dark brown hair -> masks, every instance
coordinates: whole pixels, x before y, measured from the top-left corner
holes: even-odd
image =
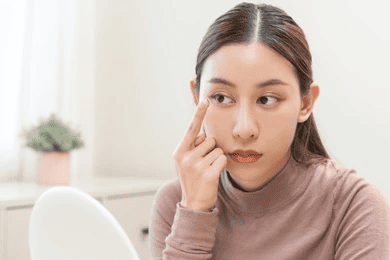
[[[199,100],[199,94],[202,70],[205,62],[208,57],[220,48],[225,45],[233,43],[240,43],[249,44],[256,41],[264,43],[285,58],[293,65],[299,79],[301,101],[304,95],[310,94],[310,86],[313,81],[312,76],[312,60],[310,50],[304,32],[290,16],[280,8],[267,4],[257,4],[243,2],[217,18],[209,28],[200,45],[197,57],[196,74],[196,82],[195,91]],[[326,163],[330,158],[319,136],[313,114],[303,123],[298,123],[293,141],[291,145],[292,155],[296,161],[307,166],[318,163]]]

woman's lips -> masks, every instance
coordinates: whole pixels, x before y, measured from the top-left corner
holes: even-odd
[[[263,154],[256,153],[258,152],[252,150],[246,151],[241,150],[237,150],[232,153],[229,153],[229,157],[234,161],[239,163],[243,163],[247,164],[256,162],[262,155]]]
[[[230,154],[233,155],[239,155],[243,157],[248,156],[256,156],[261,154],[257,152],[252,150],[242,151],[244,150],[234,150],[236,151],[232,151],[234,152]]]

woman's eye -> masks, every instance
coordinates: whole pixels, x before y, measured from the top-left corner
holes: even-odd
[[[265,95],[267,96],[263,96],[259,98],[259,100],[263,100],[266,104],[271,98],[271,100],[274,99],[277,101],[273,103],[268,105],[269,106],[273,105],[274,104],[275,104],[281,100],[282,99],[273,96]]]
[[[260,100],[261,104],[268,106],[271,106],[276,103],[280,101],[281,99],[274,96],[266,95],[265,96],[261,96],[258,100]],[[221,94],[215,94],[209,97],[212,99],[217,101],[216,102],[219,104],[226,104],[228,103],[222,103],[227,99],[231,99],[226,96]],[[270,99],[274,99],[277,101],[268,105]]]
[[[226,96],[221,94],[216,94],[212,96],[212,99],[216,100],[218,104],[224,103],[222,102],[225,100],[227,99],[225,98],[230,99]]]

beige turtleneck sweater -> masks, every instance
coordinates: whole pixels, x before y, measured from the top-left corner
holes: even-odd
[[[181,206],[181,188],[179,179],[170,180],[158,190],[154,200],[150,221],[150,248],[151,259],[253,259],[334,260],[389,259],[390,244],[389,240],[390,230],[390,209],[387,199],[376,186],[357,174],[355,170],[336,166],[331,159],[326,165],[318,164],[307,168],[297,163],[291,155],[286,165],[275,175],[254,192],[246,192],[240,189],[230,177],[228,171],[224,171],[220,176],[217,201],[213,212],[197,212]]]

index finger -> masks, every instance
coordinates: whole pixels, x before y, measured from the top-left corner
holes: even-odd
[[[207,111],[209,105],[209,101],[210,100],[206,99],[205,100],[199,103],[197,107],[193,118],[185,135],[182,141],[182,142],[181,146],[190,147],[190,145],[194,143],[200,130],[202,123]]]

